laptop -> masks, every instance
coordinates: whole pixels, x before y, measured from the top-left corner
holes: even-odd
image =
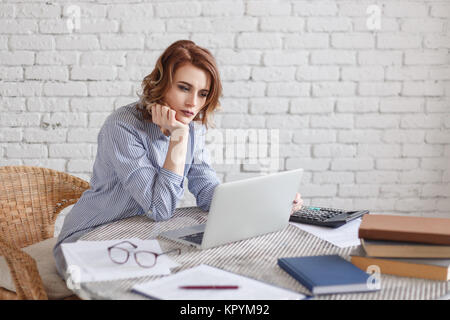
[[[281,230],[288,225],[293,202],[300,185],[303,169],[296,169],[253,178],[220,184],[215,189],[208,216],[207,223],[163,232],[159,236],[184,244],[196,247],[200,249],[205,249]]]

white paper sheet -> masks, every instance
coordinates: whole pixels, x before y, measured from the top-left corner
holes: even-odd
[[[120,239],[104,241],[78,241],[74,243],[70,243],[62,244],[62,250],[69,268],[74,272],[78,272],[77,277],[74,281],[84,282],[113,280],[154,275],[166,275],[171,273],[169,269],[180,265],[174,261],[167,255],[163,255],[158,257],[156,265],[150,268],[142,268],[136,263],[131,253],[127,263],[123,264],[117,264],[112,262],[108,254],[107,248],[112,245],[127,240],[138,246],[136,250],[143,250],[161,253],[161,249],[157,240],[143,240],[135,238],[129,239]]]
[[[301,229],[335,245],[342,248],[358,245],[361,243],[358,237],[358,230],[362,220],[359,218],[347,223],[340,227],[336,228],[323,227],[314,225],[305,224],[290,222],[293,225]]]
[[[156,299],[187,300],[243,300],[248,299],[255,300],[294,300],[305,299],[305,295],[259,281],[222,270],[217,268],[202,264],[202,265],[179,272],[173,275],[167,276],[157,280],[151,281],[133,286],[133,291],[137,292]],[[178,288],[186,285],[237,285],[239,289],[233,289],[221,290],[213,289],[191,290]]]

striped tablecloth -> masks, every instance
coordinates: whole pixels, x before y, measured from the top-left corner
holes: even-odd
[[[158,240],[163,250],[182,247],[182,254],[171,258],[180,263],[180,267],[172,269],[172,273],[187,269],[203,263],[269,283],[295,291],[310,295],[308,290],[282,270],[277,264],[278,257],[302,256],[329,254],[338,254],[349,260],[349,253],[356,247],[339,248],[290,224],[285,230],[218,247],[205,250],[201,250],[178,244],[172,241],[160,238]],[[143,239],[154,239],[163,231],[206,222],[206,214],[196,207],[178,208],[170,220],[161,222],[154,222],[144,216],[139,216],[115,222],[101,227],[83,236],[80,240],[88,240],[93,241],[119,239],[135,237]],[[316,296],[315,299],[421,299],[448,299],[449,289],[448,282],[385,275],[381,275],[381,291],[369,293],[337,294]],[[147,299],[129,291],[134,284],[160,278],[162,276],[150,276],[123,280],[85,283],[76,292],[82,299]]]

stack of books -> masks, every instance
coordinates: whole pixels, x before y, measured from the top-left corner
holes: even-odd
[[[351,262],[360,269],[365,270],[372,266],[377,266],[381,274],[387,274],[444,281],[450,280],[450,218],[435,218],[408,216],[382,215],[373,215],[365,214],[363,218],[358,233],[362,245],[351,253]]]

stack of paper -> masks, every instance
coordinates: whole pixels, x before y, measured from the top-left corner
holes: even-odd
[[[331,243],[336,246],[342,248],[359,245],[360,243],[358,236],[358,229],[361,223],[361,219],[357,219],[352,221],[345,224],[338,228],[332,228],[320,226],[298,223],[290,223],[293,225],[326,241]]]
[[[295,300],[306,299],[305,295],[249,278],[206,265],[202,265],[188,269],[160,279],[144,283],[137,284],[132,288],[134,292],[142,294],[149,297],[159,299],[180,300],[247,300],[251,299],[258,300]],[[186,289],[186,286],[199,286],[203,289],[195,290]],[[221,286],[234,287],[234,289],[213,289]]]
[[[114,280],[155,275],[166,275],[171,273],[169,269],[180,265],[172,260],[169,255],[162,255],[157,258],[155,266],[148,268],[143,268],[137,264],[134,258],[133,251],[143,250],[158,253],[162,252],[157,240],[143,240],[136,238],[120,239],[104,241],[78,241],[74,243],[64,243],[61,245],[63,253],[67,263],[68,272],[74,282],[85,282]],[[119,243],[123,241],[129,241],[138,246],[136,249],[130,248],[130,255],[127,262],[123,264],[117,264],[112,261],[108,253],[108,247]]]

